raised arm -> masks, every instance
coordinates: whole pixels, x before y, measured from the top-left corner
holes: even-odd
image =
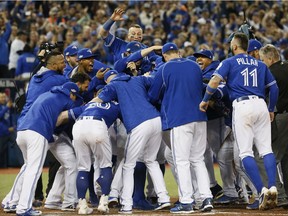
[[[111,27],[114,23],[116,21],[121,21],[125,19],[121,16],[123,15],[125,11],[124,10],[120,8],[116,8],[113,13],[110,17],[103,25],[100,29],[100,32],[99,33],[103,39],[107,37],[109,33],[109,31]]]

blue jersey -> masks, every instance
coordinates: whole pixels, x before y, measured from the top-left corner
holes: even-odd
[[[50,70],[44,67],[42,67],[31,79],[29,84],[27,93],[26,94],[26,102],[24,106],[18,121],[19,122],[24,115],[25,115],[39,95],[48,91],[53,87],[62,85],[68,81],[64,76],[56,71]]]
[[[70,98],[70,93],[67,89],[63,89],[60,87],[55,87],[51,90],[39,96],[30,108],[29,110],[19,123],[17,127],[17,131],[30,130],[35,131],[45,137],[49,141],[53,141],[53,136],[52,136],[56,126],[57,119],[59,115],[62,111],[70,109],[74,106],[74,102]]]
[[[127,68],[127,64],[130,62],[135,62],[135,63],[140,60],[142,60],[140,67],[141,68],[137,68],[138,74],[136,75],[142,75],[146,73],[147,72],[151,71],[152,65],[148,59],[148,57],[142,57],[141,52],[141,50],[138,51],[126,57],[124,57],[118,60],[114,65],[114,69],[118,71],[120,73],[126,73],[130,75],[133,75],[130,70],[130,69]]]
[[[7,66],[9,62],[9,49],[8,42],[12,31],[11,27],[10,22],[7,22],[5,25],[5,29],[4,33],[0,35],[0,50],[1,56],[0,61],[0,65],[5,65]]]
[[[73,116],[73,118],[77,118],[80,116],[91,116],[96,117],[100,119],[104,119],[105,122],[108,128],[116,121],[116,119],[121,117],[120,115],[120,111],[119,104],[113,101],[109,103],[99,103],[91,102],[82,107],[76,108],[69,110],[69,116]]]
[[[126,45],[129,43],[115,36],[110,33],[109,33],[107,37],[105,39],[104,37],[105,44],[112,52],[114,56],[114,62],[124,57],[123,56],[124,52],[126,52]]]
[[[128,133],[133,129],[145,121],[151,119],[155,118],[159,116],[159,114],[155,107],[150,103],[148,98],[147,91],[151,84],[152,78],[141,76],[135,77],[131,77],[128,75],[122,74],[118,74],[110,83],[103,88],[102,92],[98,96],[103,102],[107,102],[115,100],[119,102],[119,104],[124,125]]]
[[[68,74],[69,74],[73,68],[66,62],[65,65],[66,65],[64,69],[63,68],[63,73],[65,77],[67,73]]]
[[[276,84],[276,82],[273,76],[267,66],[262,62],[246,54],[239,54],[229,58],[220,63],[214,74],[222,79],[227,81],[227,86],[231,101],[243,96],[254,95],[259,96],[257,97],[265,98],[265,90],[266,88]]]
[[[149,95],[153,104],[160,100],[161,100],[161,109],[162,129],[165,130],[192,122],[203,121],[207,121],[206,113],[199,111],[199,105],[202,100],[203,87],[202,80],[202,72],[198,64],[190,60],[183,58],[178,58],[170,61],[161,66],[155,76],[154,81],[149,91]]]
[[[34,54],[29,52],[24,52],[26,53],[21,54],[17,61],[17,65],[15,73],[16,76],[18,76],[22,74],[27,73],[30,75],[39,62],[39,61]]]
[[[8,129],[12,126],[11,121],[10,109],[5,105],[1,105],[0,103],[0,137],[9,135],[10,133]]]
[[[206,83],[208,83],[210,79],[211,79],[213,74],[218,66],[219,66],[220,62],[221,61],[212,61],[210,65],[209,65],[202,71],[203,75],[203,79],[204,83],[207,79],[208,82]]]

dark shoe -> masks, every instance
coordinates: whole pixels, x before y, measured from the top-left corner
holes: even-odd
[[[156,197],[147,197],[147,201],[148,201],[153,205],[157,205],[158,201],[158,198]]]
[[[37,199],[33,201],[32,206],[36,208],[38,208],[42,206],[43,202],[44,201],[40,200]]]
[[[246,209],[253,210],[258,210],[259,208],[259,202],[260,201],[256,200],[252,203],[247,205],[246,208]]]
[[[218,184],[214,185],[216,186],[210,188],[211,192],[213,196],[213,199],[215,199],[222,195],[223,195],[223,191],[222,187]]]
[[[119,199],[116,197],[109,197],[108,200],[108,207],[111,208],[117,208],[121,207],[119,204]]]
[[[193,213],[194,212],[193,207],[193,205],[191,204],[184,204],[180,203],[178,204],[174,207],[170,209],[170,213],[177,214]]]
[[[238,199],[238,197],[232,197],[224,195],[223,195],[215,199],[214,200],[214,204],[230,204],[235,203]]]
[[[212,198],[206,198],[203,202],[200,208],[200,211],[203,212],[210,212],[213,208],[213,202]]]
[[[16,211],[16,207],[18,206],[15,205],[10,206],[12,207],[8,206],[4,207],[3,211],[7,213],[15,213]]]
[[[72,205],[66,206],[61,208],[62,211],[75,211],[76,209],[76,207],[73,203]]]

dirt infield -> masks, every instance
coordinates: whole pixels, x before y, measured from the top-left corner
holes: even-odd
[[[271,210],[264,211],[256,210],[246,210],[244,205],[228,205],[224,206],[217,206],[210,212],[204,213],[197,211],[193,212],[195,213],[188,214],[197,216],[200,215],[229,216],[229,215],[234,216],[242,215],[243,216],[253,216],[275,216],[288,215],[288,209],[283,208],[281,207]],[[56,216],[63,215],[68,216],[73,215],[77,215],[77,212],[65,212],[58,210],[48,210],[43,208],[39,208],[42,212],[44,216]],[[152,216],[173,215],[168,211],[170,210],[156,211],[147,211],[133,210],[133,215],[148,215]],[[105,215],[121,215],[119,214],[118,213],[118,209],[110,209],[110,213]],[[4,213],[1,209],[0,216],[5,216],[14,215],[12,214]],[[102,215],[102,213],[98,212],[97,213],[97,209],[94,209],[94,211],[92,215]],[[182,214],[180,215],[184,215],[186,214]]]

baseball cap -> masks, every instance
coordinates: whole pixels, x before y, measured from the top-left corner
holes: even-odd
[[[107,80],[111,75],[118,74],[118,71],[114,70],[111,70],[107,71],[104,75],[104,80],[106,83]]]
[[[259,40],[254,39],[250,39],[249,41],[249,45],[247,51],[248,53],[253,51],[256,50],[260,50],[260,49],[262,46],[261,42],[257,41]]]
[[[79,60],[93,57],[93,59],[96,55],[92,53],[91,49],[87,48],[82,48],[84,49],[79,50],[77,54],[77,60]]]
[[[196,57],[192,55],[191,56],[187,56],[186,58],[195,62],[196,62]]]
[[[65,83],[62,87],[64,91],[65,89],[74,94],[79,97],[80,96],[79,93],[79,89],[76,83],[72,82],[69,82]]]
[[[133,42],[129,42],[126,46],[126,51],[132,53],[133,53],[142,49],[142,45],[141,43],[136,41],[131,41]]]
[[[201,56],[204,56],[210,59],[213,59],[213,55],[214,56],[212,51],[210,50],[203,49],[201,50],[200,51],[193,54],[193,56],[195,56],[197,58]]]
[[[64,56],[72,56],[77,55],[78,49],[76,45],[71,45],[67,47],[66,48],[64,51]]]
[[[162,54],[163,54],[171,50],[178,50],[178,48],[176,44],[174,43],[166,43],[162,48]]]

